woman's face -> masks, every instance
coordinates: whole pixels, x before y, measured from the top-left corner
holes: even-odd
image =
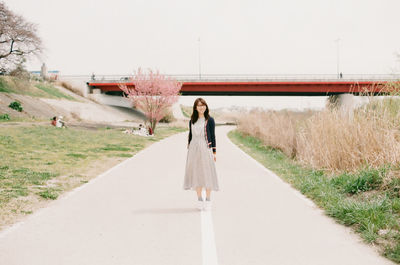
[[[196,109],[200,115],[201,114],[204,115],[204,113],[206,110],[206,105],[204,105],[199,101],[196,107]]]

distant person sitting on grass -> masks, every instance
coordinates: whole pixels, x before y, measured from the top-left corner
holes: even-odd
[[[57,117],[55,115],[51,120],[51,125],[56,126],[57,121]]]
[[[66,128],[65,121],[63,121],[63,116],[59,116],[56,122],[56,127],[61,128]]]
[[[126,133],[142,136],[151,136],[153,135],[149,135],[149,133],[145,127],[141,124],[139,124],[139,128],[137,129],[133,128],[131,131],[127,130],[124,131],[124,133]]]
[[[139,131],[140,135],[147,136],[148,134],[148,132],[145,127],[141,124],[139,126]]]
[[[124,131],[123,132],[123,133],[128,134],[132,134],[142,136],[154,136],[153,131],[150,126],[146,130],[146,127],[141,124],[140,123],[138,128],[137,130],[134,126],[131,130],[127,129]]]

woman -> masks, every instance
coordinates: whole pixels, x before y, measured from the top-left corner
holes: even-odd
[[[203,210],[201,209],[211,210],[211,190],[218,191],[219,189],[215,163],[216,159],[215,123],[213,118],[209,114],[208,106],[204,99],[198,97],[193,104],[193,112],[189,124],[188,149],[184,181],[184,190],[196,190],[198,198],[198,209]],[[203,203],[202,192],[202,188],[206,189],[206,201]]]

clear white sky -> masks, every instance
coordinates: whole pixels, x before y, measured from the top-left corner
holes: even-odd
[[[8,7],[28,20],[38,24],[39,33],[46,47],[46,53],[42,60],[47,64],[49,70],[60,70],[62,74],[122,74],[131,73],[139,67],[159,69],[164,74],[197,74],[199,70],[198,51],[200,36],[201,66],[202,74],[336,74],[337,52],[335,39],[340,38],[340,69],[343,73],[366,74],[391,74],[394,68],[399,68],[395,53],[400,51],[399,17],[400,0],[238,0],[69,0],[58,1],[52,0],[5,0]],[[41,61],[28,63],[28,70],[40,70]]]

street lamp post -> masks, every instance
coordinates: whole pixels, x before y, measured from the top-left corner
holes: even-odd
[[[340,38],[336,39],[335,41],[337,44],[337,78],[340,78],[339,65],[340,56],[339,55],[339,46]]]
[[[199,69],[199,79],[201,79],[201,60],[200,45],[200,36],[198,39],[198,53]]]

